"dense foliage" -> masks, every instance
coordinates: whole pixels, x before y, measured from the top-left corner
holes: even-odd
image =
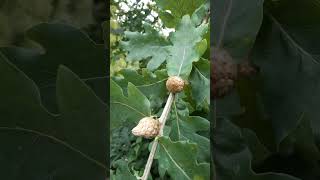
[[[34,0],[30,1],[18,0],[5,1],[0,0],[0,78],[1,82],[0,95],[0,139],[1,143],[0,154],[0,179],[12,180],[17,179],[76,179],[80,180],[95,179],[105,179],[108,171],[107,165],[108,147],[107,140],[108,136],[107,92],[108,87],[106,73],[107,62],[105,58],[105,49],[103,44],[96,44],[83,30],[90,31],[90,36],[96,40],[95,29],[87,29],[87,25],[93,23],[93,4],[99,1],[66,1]],[[97,26],[101,30],[99,22]],[[40,23],[49,21],[51,23]]]
[[[319,103],[319,47],[316,45],[319,39],[319,1],[311,0],[302,1],[294,0],[260,1],[252,0],[235,0],[223,1],[217,0],[212,2],[213,9],[212,46],[225,49],[233,58],[233,63],[239,64],[248,60],[257,68],[257,74],[244,77],[237,77],[233,91],[224,97],[215,99],[215,126],[212,126],[212,135],[213,163],[215,167],[214,177],[220,180],[239,179],[274,179],[285,180],[290,179],[315,180],[320,178],[319,169],[319,117],[317,108]]]
[[[148,156],[150,147],[153,141],[132,135],[131,130],[143,117],[150,116],[160,117],[169,94],[166,88],[166,81],[169,76],[179,76],[189,83],[183,92],[176,94],[164,131],[164,135],[158,139],[159,145],[151,171],[150,178],[175,179],[209,179],[210,163],[209,120],[209,92],[210,66],[208,53],[209,49],[209,26],[208,21],[209,3],[205,1],[199,1],[192,6],[188,6],[192,1],[178,1],[170,2],[170,6],[166,6],[169,2],[156,1],[155,8],[163,26],[175,29],[168,37],[163,35],[161,27],[144,22],[143,27],[143,32],[125,30],[124,37],[120,43],[121,49],[126,52],[125,57],[126,62],[138,62],[138,69],[123,68],[112,76],[110,91],[111,135],[111,179],[134,179],[142,175]],[[162,17],[163,15],[173,17],[169,18]]]

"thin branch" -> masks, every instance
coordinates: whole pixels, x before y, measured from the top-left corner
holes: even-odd
[[[170,112],[173,101],[175,97],[176,96],[172,93],[170,93],[163,111],[159,119],[160,124],[160,128],[158,137],[161,137],[163,134],[163,130],[168,116]],[[147,163],[145,167],[143,175],[140,179],[145,180],[147,180],[153,161],[156,151],[158,143],[158,138],[155,138],[154,142],[153,142],[152,146],[148,159]]]

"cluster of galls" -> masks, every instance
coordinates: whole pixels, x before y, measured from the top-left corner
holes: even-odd
[[[235,84],[235,80],[240,76],[248,76],[255,73],[256,71],[254,67],[250,65],[248,61],[245,62],[240,64],[236,64],[233,60],[231,56],[226,50],[222,49],[213,48],[211,51],[211,96],[215,99],[223,97],[230,93],[232,89],[233,89]]]

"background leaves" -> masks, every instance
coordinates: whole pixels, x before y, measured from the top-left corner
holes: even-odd
[[[212,27],[211,33],[212,41],[212,45],[222,47],[228,50],[231,55],[237,58],[243,58],[248,54],[253,45],[256,36],[260,28],[263,16],[263,0],[247,0],[243,1],[239,0],[227,0],[225,1],[215,0],[211,3],[212,11]],[[237,60],[241,62],[241,59]]]
[[[44,23],[35,26],[28,30],[26,33],[28,37],[39,44],[40,48],[7,47],[4,47],[0,49],[3,54],[7,56],[9,60],[28,75],[40,88],[41,93],[46,95],[42,97],[43,104],[52,112],[57,112],[57,107],[55,99],[55,90],[54,86],[56,78],[56,71],[59,65],[62,64],[68,67],[81,77],[92,85],[96,91],[103,99],[106,103],[106,93],[101,93],[101,90],[106,90],[108,85],[102,85],[106,80],[105,68],[107,67],[107,62],[103,61],[104,57],[104,46],[96,44],[86,35],[82,32],[70,26],[59,24],[52,24]],[[95,59],[100,59],[100,61],[94,60]],[[86,67],[82,66],[86,63]]]
[[[1,177],[8,179],[23,178],[33,179],[38,178],[58,177],[65,178],[76,177],[79,179],[86,179],[90,177],[94,177],[100,179],[106,176],[106,165],[107,145],[105,141],[107,134],[106,129],[108,124],[105,120],[107,117],[106,105],[96,96],[91,89],[73,73],[65,67],[59,67],[57,84],[59,85],[57,94],[59,98],[59,108],[61,108],[61,114],[53,114],[49,112],[42,106],[39,91],[34,82],[12,64],[1,54],[0,64],[2,81],[7,82],[5,88],[1,90],[1,95],[4,103],[1,107],[0,137],[4,143],[0,153],[0,157],[1,161],[0,165],[2,169]],[[70,94],[73,87],[78,87],[78,92]],[[87,99],[86,105],[82,103],[81,99]],[[83,169],[85,173],[79,174],[79,170]],[[90,111],[90,107],[95,109]],[[22,92],[20,88],[25,89]],[[72,120],[77,120],[76,123]]]
[[[222,42],[221,46],[227,49],[238,61],[246,57],[256,65],[258,72],[255,76],[238,78],[234,92],[223,99],[217,101],[217,117],[229,119],[240,128],[239,132],[245,141],[243,146],[251,155],[246,161],[251,161],[251,164],[243,164],[239,167],[251,167],[258,176],[246,174],[247,178],[264,178],[260,173],[271,173],[267,177],[277,175],[272,172],[285,173],[306,180],[314,180],[319,178],[319,154],[317,109],[318,85],[318,49],[314,40],[318,39],[319,24],[316,19],[319,15],[318,2],[313,0],[307,1],[290,1],[265,1],[263,7],[256,3],[238,5],[236,0],[232,2],[235,8],[230,8],[230,17],[240,12],[242,8],[250,9],[252,5],[261,7],[250,11],[243,12],[237,16],[234,16],[235,20],[227,21],[225,38]],[[216,153],[230,151],[241,152],[237,147],[233,146],[227,141],[236,141],[232,139],[219,141],[227,136],[228,130],[220,129],[222,134],[217,137],[213,136],[211,141],[219,142],[211,147],[216,148],[215,170],[219,178],[231,179],[235,168],[225,165],[227,158],[238,157],[238,155],[229,155],[225,159],[218,161],[224,156]],[[230,33],[237,30],[241,39],[247,36],[239,32],[246,31],[252,41],[247,44]],[[234,52],[232,41],[239,42],[240,48],[236,48],[240,52]],[[216,22],[219,27],[223,21],[223,16],[216,16]],[[218,29],[214,30],[216,35],[222,32]],[[242,23],[240,28],[234,28],[238,23]],[[216,133],[218,133],[219,121],[217,121]],[[249,17],[245,16],[253,12],[256,14]],[[219,40],[214,37],[216,46]],[[282,175],[274,178],[287,178]],[[227,12],[221,10],[222,6],[216,11]],[[250,26],[252,31],[245,30]],[[245,25],[248,21],[252,25]],[[238,158],[235,162],[242,162]],[[261,17],[264,10],[263,21]],[[302,12],[298,16],[297,12]],[[228,41],[228,36],[232,37]],[[230,111],[227,107],[232,107]],[[222,145],[223,150],[219,150]]]

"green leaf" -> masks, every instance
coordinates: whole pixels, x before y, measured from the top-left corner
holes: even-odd
[[[168,93],[165,84],[168,77],[167,76],[167,72],[164,70],[158,70],[153,73],[149,71],[146,69],[142,69],[141,75],[136,71],[128,69],[124,69],[119,72],[124,77],[122,78],[114,78],[115,82],[116,82],[121,86],[124,91],[124,93],[127,93],[127,86],[128,82],[130,82],[134,84],[150,101],[151,111],[153,112],[157,112],[162,107],[163,103],[164,100]]]
[[[76,148],[84,150],[89,153],[91,157],[97,156],[96,159],[102,160],[106,158],[106,143],[104,139],[108,139],[106,129],[108,124],[106,115],[107,109],[106,105],[100,100],[88,86],[84,83],[70,70],[64,66],[60,66],[58,70],[57,85],[57,99],[60,115],[59,121],[62,131],[65,135],[66,141],[71,142],[74,146]],[[90,142],[90,146],[87,144],[82,142]],[[68,134],[68,133],[73,131],[77,134],[72,133]],[[75,93],[74,89],[78,91]]]
[[[224,97],[220,99],[216,99],[213,103],[210,103],[214,106],[216,106],[216,115],[219,116],[232,116],[240,114],[244,111],[243,110],[239,101],[240,101],[240,98],[237,92],[237,91],[234,90]]]
[[[170,13],[168,12],[159,10],[161,11],[157,12],[159,13],[159,16],[160,18],[163,22],[165,26],[165,27],[169,28],[173,28],[178,24],[180,19],[176,18]]]
[[[191,72],[189,81],[191,85],[192,92],[192,97],[195,101],[198,107],[205,102],[205,103],[209,104],[210,100],[210,64],[208,60],[206,60],[202,59],[194,64],[192,72]]]
[[[248,78],[239,78],[236,83],[236,88],[239,98],[240,104],[243,110],[244,111],[233,117],[233,122],[242,128],[247,128],[253,130],[261,141],[269,150],[274,151],[277,149],[274,136],[272,122],[265,111],[263,101],[259,92],[259,86],[261,82],[261,78],[258,76],[254,77]]]
[[[207,163],[198,163],[196,159],[197,151],[197,145],[193,143],[190,143],[186,141],[182,141],[172,142],[169,138],[165,137],[159,137],[159,154],[161,158],[157,161],[167,168],[167,171],[172,179],[186,179],[191,180],[195,179],[204,180],[209,179],[210,175],[210,165]]]
[[[116,160],[115,165],[117,168],[116,174],[111,176],[111,179],[114,180],[136,180],[136,177],[132,175],[129,169],[128,164],[125,160],[121,159],[117,161]]]
[[[279,8],[275,10],[274,15],[270,13],[265,19],[255,46],[253,53],[253,59],[260,69],[262,78],[261,91],[267,114],[271,118],[277,145],[298,125],[299,119],[303,116],[310,122],[314,134],[318,134],[320,125],[318,118],[320,114],[317,108],[319,105],[320,99],[319,92],[320,88],[319,77],[320,69],[318,55],[316,49],[320,50],[313,42],[320,37],[319,34],[320,30],[314,19],[310,18],[315,16],[319,17],[318,12],[313,9],[300,14],[309,21],[302,21],[299,15],[292,12],[290,18],[287,13],[282,13],[289,7],[297,10],[303,7],[313,6],[311,1],[304,2],[296,2],[292,4],[284,2],[279,4]],[[315,28],[310,32],[314,35],[312,41],[308,38],[309,34],[303,33],[304,28],[315,25]],[[295,17],[299,17],[296,22]],[[302,40],[303,36],[307,38]]]
[[[253,166],[260,163],[263,163],[264,160],[271,155],[271,152],[262,144],[257,136],[252,130],[248,129],[242,129],[242,133],[244,140],[245,138],[246,143],[252,154],[252,162]]]
[[[175,32],[170,35],[170,41],[172,42],[172,46],[168,47],[169,52],[170,56],[168,57],[167,64],[168,75],[173,76],[177,75],[185,78],[188,77],[192,69],[192,63],[199,60],[205,51],[207,47],[207,43],[205,39],[201,39],[208,29],[208,24],[202,24],[196,28],[189,17],[191,16],[185,15],[177,27]],[[192,34],[192,36],[189,35]]]
[[[126,123],[136,123],[141,119],[144,117],[151,116],[150,103],[148,99],[144,96],[140,90],[139,90],[131,83],[128,84],[128,97],[125,96],[120,86],[116,84],[113,80],[111,80],[110,85],[110,107],[111,119],[110,117],[111,125],[111,129],[113,129],[120,126],[121,124]]]
[[[130,82],[134,84],[142,93],[150,99],[155,98],[164,99],[167,95],[166,85],[165,85],[167,78],[167,74],[165,70],[158,70],[153,73],[149,71],[146,69],[142,69],[142,73],[140,75],[137,71],[128,69],[124,69],[120,71],[120,73],[123,77],[123,79],[117,80],[116,81],[125,91],[126,89],[126,85]]]
[[[34,41],[39,44],[41,48],[5,47],[0,49],[7,58],[33,80],[40,89],[42,96],[41,98],[44,106],[52,112],[58,113],[55,91],[55,87],[58,65],[65,65],[78,75],[81,79],[85,79],[95,84],[93,85],[95,92],[101,91],[106,89],[106,82],[101,81],[100,77],[102,78],[106,76],[107,61],[104,60],[104,56],[105,50],[103,45],[95,44],[88,36],[78,29],[64,24],[57,24],[43,23],[30,28],[26,33],[26,37]],[[103,100],[106,102],[106,92],[103,92],[104,98]]]
[[[203,118],[199,116],[189,116],[189,112],[186,103],[179,101],[175,100],[172,106],[171,117],[171,123],[172,129],[170,135],[170,136],[174,141],[187,140],[193,143],[196,143],[199,148],[198,154],[197,155],[197,159],[201,162],[209,162],[210,158],[210,150],[208,147],[210,146],[210,142],[208,138],[204,136],[199,134],[200,132],[204,133],[205,132],[209,133],[210,123],[208,120]]]
[[[318,162],[320,159],[320,153],[315,141],[315,137],[314,137],[310,123],[305,117],[303,114],[299,120],[298,125],[295,129],[290,132],[289,132],[288,136],[284,138],[284,140],[280,143],[279,147],[279,151],[284,152],[288,154],[293,150],[301,157],[312,166],[318,168]]]
[[[185,15],[192,15],[196,9],[197,9],[207,0],[177,0],[173,1],[169,0],[156,0],[156,2],[157,6],[161,9],[159,13],[161,19],[164,23],[166,27],[173,28],[177,25],[181,18]]]
[[[223,1],[219,0],[215,0],[212,2],[213,6],[213,21],[211,35],[213,44],[211,45],[222,47],[226,49],[235,57],[240,58],[244,58],[249,52],[252,47],[262,22],[263,16],[263,0],[227,0]]]
[[[129,52],[128,56],[128,60],[144,60],[149,57],[152,57],[148,64],[148,69],[153,70],[157,68],[167,59],[167,70],[169,76],[179,75],[185,78],[188,77],[192,69],[192,62],[198,61],[199,59],[207,49],[207,43],[205,39],[202,39],[202,36],[205,35],[208,29],[208,24],[201,24],[200,26],[196,26],[191,22],[190,16],[186,15],[181,20],[175,32],[171,33],[169,39],[172,45],[169,45],[163,38],[158,35],[158,32],[147,27],[145,34],[141,34],[136,32],[129,32],[126,34],[129,41],[122,42],[124,48]],[[190,36],[191,33],[194,36]]]
[[[291,176],[285,174],[268,172],[269,173],[256,174],[251,168],[251,154],[242,136],[241,130],[236,126],[229,121],[225,119],[219,118],[217,121],[217,125],[213,137],[213,153],[216,171],[216,179],[223,180],[228,180],[232,179],[237,180],[244,180],[242,179],[251,180],[299,180]]]
[[[2,178],[7,179],[45,179],[55,177],[63,179],[70,179],[74,178],[82,180],[93,178],[98,179],[104,179],[107,173],[106,160],[108,150],[106,141],[107,135],[107,107],[102,102],[82,80],[69,70],[64,67],[59,68],[58,78],[59,90],[57,93],[60,99],[59,108],[62,114],[51,114],[42,105],[38,88],[33,81],[29,78],[21,71],[8,61],[6,57],[0,54],[0,80],[5,85],[1,88],[0,98],[2,102],[0,105],[0,139],[3,145],[0,151],[0,165]],[[78,91],[72,91],[75,86]]]
[[[169,44],[164,37],[161,36],[156,30],[151,27],[151,25],[145,25],[145,32],[146,33],[142,34],[138,32],[125,32],[125,36],[130,40],[128,41],[123,41],[122,40],[121,45],[125,50],[129,52],[127,56],[127,61],[137,61],[149,58],[150,57],[151,58],[146,67],[150,70],[154,70],[158,68],[166,59],[168,55],[167,49],[166,48]]]
[[[210,8],[210,1],[207,1],[203,4],[202,4],[199,8],[195,10],[191,17],[191,18],[194,23],[194,24],[199,25],[202,23],[205,18],[207,18],[206,16],[208,15],[209,16],[208,12]],[[208,20],[209,22],[209,19]]]

